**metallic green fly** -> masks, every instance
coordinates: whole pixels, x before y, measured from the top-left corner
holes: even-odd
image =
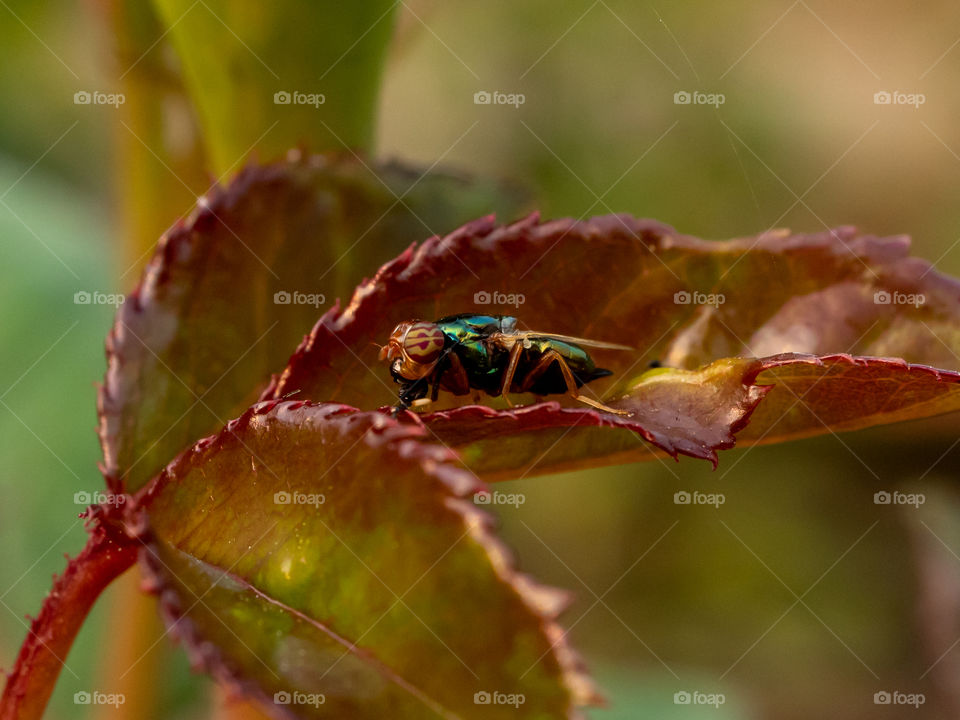
[[[395,414],[402,409],[436,400],[440,389],[462,396],[478,390],[493,396],[502,396],[511,405],[506,393],[565,394],[597,409],[620,415],[630,415],[625,411],[614,409],[580,394],[579,388],[596,379],[611,375],[611,371],[597,367],[583,346],[615,350],[633,350],[626,346],[551,333],[517,330],[517,318],[511,316],[460,314],[445,317],[433,322],[414,320],[399,323],[380,352],[380,360],[389,362],[391,375],[400,388]]]

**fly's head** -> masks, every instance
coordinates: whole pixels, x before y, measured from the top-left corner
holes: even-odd
[[[419,380],[432,372],[444,349],[445,336],[436,323],[420,321],[404,321],[396,326],[386,345],[382,346],[379,355],[380,360],[389,362],[392,375],[397,382],[407,382]]]

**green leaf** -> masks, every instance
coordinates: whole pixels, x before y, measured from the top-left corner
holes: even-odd
[[[304,718],[572,718],[575,706],[596,698],[553,619],[565,604],[565,594],[539,586],[513,570],[506,551],[489,533],[489,518],[471,503],[471,495],[483,487],[458,466],[451,451],[426,443],[423,429],[402,425],[379,413],[359,413],[343,406],[287,402],[260,404],[170,464],[132,510],[131,521],[149,548],[143,556],[173,631],[185,641],[198,664],[270,705],[293,699],[287,711]],[[475,694],[489,692],[524,697],[519,704],[476,704]]]
[[[262,160],[275,160],[291,147],[305,145],[311,150],[371,149],[383,63],[391,35],[396,2],[381,0],[353,3],[280,1],[259,5],[229,3],[225,0],[154,0],[183,66],[183,74],[205,131],[205,141],[218,173],[224,173],[255,151]],[[298,103],[293,93],[323,97],[323,103]],[[290,93],[290,104],[275,103],[275,93]]]
[[[140,284],[120,309],[108,342],[108,371],[100,395],[101,437],[106,475],[111,486],[135,491],[184,447],[217,429],[254,402],[271,372],[283,367],[291,351],[323,311],[352,290],[362,273],[361,261],[381,263],[417,239],[452,228],[476,215],[496,209],[509,215],[516,211],[519,193],[509,194],[493,183],[476,182],[439,172],[420,172],[392,164],[369,167],[354,159],[310,155],[267,166],[246,168],[228,187],[214,189],[187,220],[176,225],[163,239]]]

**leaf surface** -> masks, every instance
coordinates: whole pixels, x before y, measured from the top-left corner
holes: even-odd
[[[457,464],[452,452],[426,442],[424,429],[401,424],[380,413],[363,413],[343,406],[269,402],[258,405],[172,462],[141,496],[129,519],[148,548],[142,556],[173,631],[185,641],[196,663],[268,704],[282,705],[292,716],[314,718],[550,718],[575,716],[575,706],[597,699],[553,619],[566,604],[566,596],[516,573],[505,550],[489,533],[489,518],[474,505],[472,495],[483,487]],[[475,703],[476,692],[523,696],[519,704]]]

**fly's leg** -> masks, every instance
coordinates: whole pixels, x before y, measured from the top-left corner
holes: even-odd
[[[430,376],[426,376],[403,385],[399,393],[397,405],[394,407],[392,415],[395,419],[401,410],[406,410],[413,406],[421,406],[426,398],[428,392],[430,380]]]
[[[443,374],[444,387],[454,394],[460,396],[469,394],[470,390],[470,383],[468,374],[459,357],[454,351],[448,354],[449,364],[446,370]]]
[[[590,398],[581,395],[572,371],[563,356],[554,350],[547,350],[536,364],[525,377],[521,385],[521,391],[525,392],[529,390],[540,376],[548,369],[553,362],[557,362],[567,386],[567,391],[570,396],[578,401],[600,410],[621,416],[628,416],[633,414],[627,411],[612,408]]]
[[[501,395],[509,407],[513,407],[513,403],[509,399],[508,394],[510,391],[523,348],[522,343],[517,342],[511,348],[508,365],[505,370],[500,390]]]

